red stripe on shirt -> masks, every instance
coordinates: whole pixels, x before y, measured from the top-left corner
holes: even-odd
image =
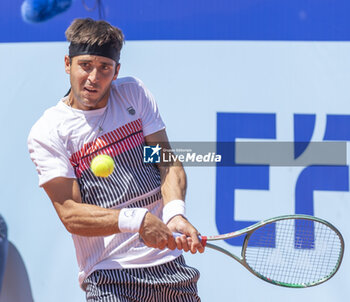
[[[93,141],[85,144],[82,148],[71,156],[70,161],[75,170],[76,175],[79,179],[83,171],[90,168],[90,163],[95,156],[102,154],[107,154],[113,158],[120,154],[121,154],[142,144],[144,141],[142,130],[142,124],[140,119],[126,124],[116,129],[97,138]]]

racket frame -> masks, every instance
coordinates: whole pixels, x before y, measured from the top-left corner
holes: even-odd
[[[284,287],[295,288],[303,288],[315,286],[325,282],[334,276],[339,269],[343,258],[345,246],[344,240],[342,235],[336,227],[330,223],[322,219],[313,216],[300,214],[294,215],[288,215],[280,216],[261,221],[257,223],[240,230],[225,234],[220,235],[208,236],[201,236],[202,242],[205,246],[223,253],[239,262],[241,264],[253,274],[259,278],[269,283],[280,286]],[[293,284],[272,280],[264,276],[250,267],[246,260],[246,256],[245,254],[248,244],[250,236],[258,229],[268,224],[276,222],[282,220],[288,220],[288,219],[292,220],[301,219],[313,221],[318,222],[327,226],[335,232],[338,236],[340,240],[341,245],[341,249],[337,264],[331,273],[323,278],[312,283],[302,284]],[[207,242],[210,241],[225,240],[243,235],[246,234],[242,245],[241,254],[241,258],[233,254],[227,250],[219,246]]]

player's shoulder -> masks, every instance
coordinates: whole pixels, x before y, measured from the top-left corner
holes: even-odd
[[[127,77],[116,78],[118,79],[112,83],[113,86],[118,89],[144,89],[145,87],[143,82],[138,78],[131,76],[129,76]]]
[[[32,127],[29,134],[29,138],[34,137],[36,137],[46,135],[50,135],[53,130],[57,129],[62,122],[64,116],[66,112],[62,105],[62,104],[59,103],[47,109],[44,112],[41,116],[35,123]]]

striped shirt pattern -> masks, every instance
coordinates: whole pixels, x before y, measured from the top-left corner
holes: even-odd
[[[201,301],[197,293],[197,283],[200,274],[198,270],[186,265],[182,255],[172,261],[161,265],[152,267],[135,269],[105,270],[97,270],[84,281],[83,286],[86,291],[86,297],[88,302],[136,302],[170,302],[174,301],[181,302],[199,302]]]
[[[141,120],[137,119],[114,130],[98,138],[92,142],[85,144],[82,149],[72,155],[70,161],[75,171],[80,188],[83,202],[100,206],[106,208],[113,208],[121,206],[138,207],[143,207],[152,203],[161,198],[160,191],[155,189],[160,188],[160,173],[155,165],[143,163],[143,152],[144,140]],[[90,164],[93,158],[101,154],[106,154],[112,157],[115,163],[115,168],[112,174],[107,178],[96,177],[92,172],[90,168]],[[138,198],[148,193],[157,190],[154,194],[145,198]],[[127,203],[132,200],[138,200],[130,204]]]
[[[74,169],[80,188],[83,203],[91,204],[106,208],[116,209],[124,207],[144,207],[157,217],[161,217],[163,203],[160,188],[161,180],[158,168],[153,164],[143,164],[143,148],[145,144],[141,119],[137,119],[126,124],[97,138],[91,142],[84,144],[80,150],[72,154],[69,160]],[[172,260],[179,255],[179,251],[159,250],[146,247],[139,239],[138,234],[126,233],[120,233],[103,237],[89,237],[73,235],[78,263],[80,269],[79,278],[80,284],[94,270],[107,267],[111,268],[136,267],[141,265],[150,266],[158,263]],[[90,164],[93,158],[100,154],[107,154],[113,158],[115,165],[113,173],[107,178],[95,177],[90,168]]]

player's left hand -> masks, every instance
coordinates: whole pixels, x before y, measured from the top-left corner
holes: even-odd
[[[187,219],[180,215],[174,217],[169,221],[167,225],[170,231],[179,233],[184,234],[174,239],[178,248],[176,249],[183,250],[186,252],[190,251],[193,255],[197,252],[204,253],[204,248],[201,243],[198,237],[201,234],[197,230]]]

